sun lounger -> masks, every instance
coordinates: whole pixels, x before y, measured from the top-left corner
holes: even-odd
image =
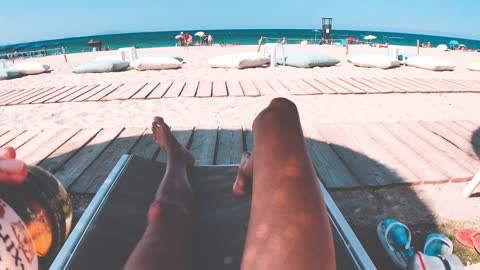
[[[147,210],[165,170],[165,164],[133,156],[123,155],[95,196],[66,242],[50,269],[121,269],[145,229]],[[239,199],[233,196],[231,189],[237,170],[237,166],[197,166],[189,169],[189,177],[195,191],[194,244],[194,261],[195,269],[239,269],[248,223],[251,197]],[[338,269],[376,269],[372,262],[328,193],[322,185],[335,240]]]

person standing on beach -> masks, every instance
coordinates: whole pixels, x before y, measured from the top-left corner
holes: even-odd
[[[191,35],[187,32],[184,35],[184,48],[187,49],[188,49],[189,45],[191,44],[193,39]]]
[[[207,39],[207,44],[208,46],[212,46],[213,36],[210,34],[208,34]]]

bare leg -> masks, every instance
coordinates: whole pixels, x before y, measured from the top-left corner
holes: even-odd
[[[188,181],[186,168],[194,162],[194,156],[176,140],[169,128],[160,117],[155,117],[152,127],[154,140],[167,153],[167,165],[166,172],[148,212],[148,225],[143,235],[126,264],[125,269],[167,269],[171,270],[184,269],[189,269],[191,261],[193,194],[192,189]]]
[[[233,190],[236,195],[240,196],[248,193],[248,188],[252,185],[252,208],[242,264],[242,269],[248,270],[267,269],[275,269],[279,270],[290,269],[335,269],[335,259],[333,239],[326,208],[316,175],[306,148],[297,109],[293,103],[283,98],[273,99],[269,106],[257,116],[253,124],[254,144],[254,149],[250,157],[244,155]]]

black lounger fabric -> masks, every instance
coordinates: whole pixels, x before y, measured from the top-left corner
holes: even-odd
[[[129,255],[145,229],[146,223],[146,214],[150,203],[165,171],[165,164],[133,156],[129,160],[126,168],[119,177],[105,203],[93,220],[68,266],[67,269],[122,269]],[[233,196],[231,189],[238,167],[230,166],[209,167],[195,167],[189,170],[189,178],[195,192],[194,245],[194,269],[214,270],[219,269],[239,269],[240,265],[250,212],[250,197],[240,199]],[[351,264],[351,260],[340,246],[336,236],[338,269],[355,269]]]

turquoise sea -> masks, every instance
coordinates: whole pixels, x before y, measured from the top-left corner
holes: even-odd
[[[111,49],[136,45],[141,48],[169,46],[175,46],[175,41],[174,37],[180,33],[180,31],[164,31],[162,32],[128,33],[122,34],[100,35],[60,39],[16,44],[0,46],[0,53],[6,53],[27,51],[65,47],[68,53],[76,53],[84,50],[89,51],[92,49],[86,43],[92,39],[99,39]],[[278,40],[285,36],[287,39],[288,43],[298,43],[302,40],[306,39],[317,43],[321,37],[321,33],[310,29],[256,29],[254,30],[192,30],[188,31],[182,30],[191,34],[201,31],[212,34],[214,39],[213,43],[239,43],[243,45],[252,44],[257,44],[260,36],[270,37],[270,42]],[[373,42],[383,43],[387,41],[393,45],[399,45],[416,46],[417,39],[422,43],[431,42],[432,46],[436,46],[440,44],[448,44],[450,40],[454,39],[466,45],[470,48],[476,49],[480,49],[480,41],[459,38],[399,33],[367,31],[339,30],[332,30],[332,38],[340,40],[351,36],[359,39],[363,41],[363,37],[367,35],[374,35],[378,38]],[[195,41],[199,37],[194,37]]]

